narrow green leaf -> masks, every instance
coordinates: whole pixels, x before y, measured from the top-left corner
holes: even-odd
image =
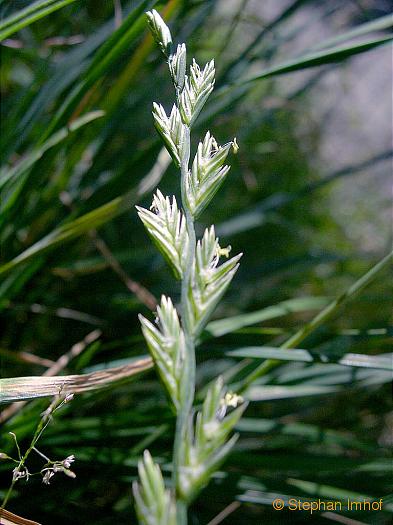
[[[355,448],[367,452],[372,452],[373,448],[371,444],[358,441],[353,435],[349,435],[345,432],[338,431],[327,428],[323,428],[319,425],[306,424],[300,422],[284,423],[280,420],[251,417],[253,418],[242,417],[235,426],[235,430],[239,432],[255,434],[270,434],[270,436],[290,436],[293,438],[299,438],[302,442],[306,441],[314,444],[322,444],[326,447],[332,447],[335,451],[338,447]]]
[[[105,115],[104,111],[93,111],[74,121],[68,126],[62,128],[42,144],[31,151],[17,164],[11,168],[8,169],[3,167],[0,173],[0,190],[10,181],[20,177],[42,157],[46,151],[62,142],[64,140],[72,133],[89,123]]]
[[[51,250],[57,246],[69,241],[111,220],[120,214],[132,208],[140,197],[155,188],[161,178],[169,165],[169,158],[163,149],[158,156],[157,160],[150,172],[143,178],[137,188],[132,190],[121,196],[76,219],[65,223],[57,228],[13,259],[0,267],[0,275],[4,275],[26,262],[39,256]]]
[[[291,349],[291,350],[265,346],[258,347],[246,347],[226,352],[226,355],[233,357],[239,357],[255,359],[275,359],[281,361],[310,362],[336,363],[344,366],[385,370],[389,370],[393,371],[393,355],[388,355],[378,356],[348,353],[343,356],[338,358],[332,357],[328,355],[301,349]]]
[[[28,181],[29,170],[38,160],[42,158],[45,152],[64,141],[68,136],[87,124],[103,116],[104,111],[93,111],[81,117],[52,135],[49,139],[26,155],[17,165],[8,170],[3,170],[0,174],[0,190],[4,190],[0,204],[0,229],[7,221],[7,213],[17,201],[20,193]]]
[[[378,31],[382,31],[393,27],[393,15],[387,15],[357,26],[350,30],[344,33],[326,40],[316,46],[313,47],[313,50],[321,49],[325,49],[332,46],[369,33]]]
[[[313,332],[337,313],[338,310],[349,300],[366,288],[376,277],[380,272],[390,266],[393,256],[393,250],[377,263],[367,272],[363,275],[351,286],[319,312],[313,319],[286,341],[281,347],[283,349],[290,349],[294,348]],[[279,360],[272,359],[265,362],[257,367],[243,382],[242,391],[248,388],[254,381],[280,364]]]
[[[0,22],[0,42],[14,33],[36,21],[61,8],[76,1],[77,0],[39,0],[24,9],[20,9],[14,14],[5,19]]]
[[[247,399],[254,402],[259,401],[277,400],[284,399],[330,394],[337,391],[339,387],[328,385],[292,385],[289,386],[285,385],[264,385],[262,386],[252,386],[247,392]]]
[[[123,53],[129,50],[134,40],[144,30],[144,12],[148,9],[156,4],[158,0],[139,0],[134,8],[124,20],[120,26],[101,46],[96,53],[89,67],[84,74],[81,82],[77,84],[67,97],[53,118],[46,132],[41,140],[45,140],[49,134],[68,119],[83,97],[88,91],[117,61],[121,57]]]
[[[350,57],[367,51],[388,43],[393,39],[392,35],[384,37],[380,37],[368,40],[368,41],[335,47],[307,54],[297,58],[269,68],[249,77],[234,82],[231,86],[241,85],[257,81],[258,80],[318,66],[340,62]]]
[[[288,300],[266,308],[256,311],[232,317],[211,322],[208,324],[203,335],[217,337],[233,332],[244,327],[293,313],[302,312],[312,310],[319,309],[328,304],[329,299],[325,297],[305,297]]]

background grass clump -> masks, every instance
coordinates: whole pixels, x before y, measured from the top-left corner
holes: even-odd
[[[152,100],[172,101],[166,68],[146,28],[144,11],[157,7],[200,64],[215,56],[219,65],[215,92],[197,124],[199,136],[210,127],[221,144],[236,135],[240,146],[226,183],[204,215],[204,225],[215,223],[218,236],[244,255],[239,272],[214,318],[228,321],[209,325],[197,355],[199,400],[207,383],[222,372],[228,384],[239,384],[278,347],[391,250],[388,189],[391,169],[391,134],[390,5],[383,0],[352,2],[283,1],[277,2],[170,0],[35,2],[1,2],[1,58],[0,289],[1,320],[0,355],[1,377],[40,376],[78,342],[83,341],[58,374],[82,374],[129,364],[147,355],[137,316],[141,311],[146,315],[162,292],[180,298],[164,262],[148,239],[134,209],[135,203],[148,207],[157,184],[168,194],[178,193],[177,173],[162,154],[150,113]],[[300,345],[313,359],[285,361],[249,386],[251,402],[237,429],[241,438],[221,471],[191,509],[191,523],[206,524],[228,507],[227,524],[302,522],[305,514],[271,510],[274,497],[345,499],[384,498],[383,513],[347,513],[347,517],[362,522],[389,523],[393,506],[391,472],[392,423],[390,391],[392,281],[386,270]],[[130,488],[137,475],[137,460],[148,446],[167,477],[174,419],[154,372],[147,372],[77,396],[58,413],[41,438],[41,449],[50,457],[75,456],[76,480],[61,477],[44,487],[38,478],[17,484],[6,508],[41,523],[135,523]],[[50,399],[35,399],[17,409],[4,406],[0,447],[6,453],[13,451],[12,430],[25,447]],[[1,461],[1,495],[5,496],[10,480],[10,463]],[[357,354],[356,360],[339,364],[346,354]],[[311,519],[326,524],[330,517],[317,514]],[[259,347],[257,359],[249,347]]]

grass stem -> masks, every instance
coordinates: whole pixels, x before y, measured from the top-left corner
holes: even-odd
[[[182,323],[186,344],[186,352],[184,366],[184,375],[181,387],[180,402],[180,406],[177,419],[173,453],[173,486],[175,491],[179,485],[180,468],[188,422],[192,408],[195,394],[195,371],[196,367],[195,356],[195,340],[192,328],[189,324],[186,313],[187,312],[188,294],[191,283],[192,275],[192,267],[195,256],[196,241],[196,237],[193,217],[187,205],[186,192],[186,177],[188,177],[190,149],[190,129],[186,126],[186,144],[181,162],[181,191],[182,205],[185,216],[188,236],[189,240],[186,266],[181,285],[181,303]],[[178,495],[177,500],[177,521],[178,525],[187,525],[187,505]]]

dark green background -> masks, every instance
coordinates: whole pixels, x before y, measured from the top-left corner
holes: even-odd
[[[52,231],[124,194],[127,210],[101,221],[100,235],[129,276],[159,297],[163,292],[178,300],[179,288],[142,228],[133,205],[150,206],[152,191],[134,201],[130,195],[153,166],[161,146],[155,132],[150,111],[153,100],[171,106],[173,94],[165,65],[147,33],[143,11],[154,6],[170,10],[167,20],[177,42],[187,41],[188,53],[202,63],[215,56],[217,73],[216,90],[195,128],[194,143],[209,128],[222,144],[236,136],[240,147],[225,185],[200,219],[199,232],[214,222],[223,244],[245,253],[237,275],[215,315],[217,319],[258,310],[292,298],[336,297],[390,250],[389,188],[391,147],[390,96],[391,86],[390,47],[385,45],[354,56],[357,44],[388,35],[387,29],[331,43],[319,50],[313,48],[360,25],[389,14],[389,1],[233,1],[121,2],[125,31],[115,29],[113,2],[96,0],[73,3],[9,36],[1,48],[1,152],[4,169],[11,169],[74,118],[101,108],[105,116],[77,130],[2,187],[0,225],[1,261],[4,265],[35,244],[33,256],[9,265],[0,285],[1,323],[0,358],[3,377],[39,375],[46,369],[23,361],[19,352],[29,352],[54,361],[94,328],[102,329],[102,337],[68,365],[66,374],[113,366],[147,353],[136,314],[150,312],[125,286],[97,250],[89,231],[95,224],[91,220],[83,231],[77,223],[72,240],[52,242]],[[352,519],[367,523],[388,523],[393,506],[390,450],[392,418],[388,373],[381,371],[320,364],[285,363],[262,379],[261,384],[283,386],[277,398],[251,403],[239,427],[240,441],[224,466],[190,511],[191,524],[206,524],[233,501],[243,502],[223,524],[330,523],[325,515],[271,510],[271,500],[277,495],[335,500],[352,493],[357,497],[384,498],[385,513],[348,514]],[[146,445],[169,474],[174,420],[153,371],[131,382],[77,398],[57,415],[41,440],[41,450],[54,460],[75,454],[75,481],[58,475],[47,488],[38,477],[18,484],[8,505],[10,510],[45,524],[134,524],[131,491],[138,458]],[[369,288],[345,306],[334,319],[309,337],[301,346],[335,360],[346,353],[385,354],[391,350],[390,276],[385,271]],[[226,351],[245,346],[278,346],[317,312],[307,307],[302,313],[290,313],[205,342],[198,348],[198,389],[220,373],[229,372],[240,360],[227,357]],[[13,451],[8,431],[15,431],[24,450],[47,400],[31,402],[3,427],[0,449]],[[170,166],[159,184],[161,192],[179,194],[179,174]],[[300,56],[291,73],[242,82]],[[3,18],[30,3],[16,1],[0,3]],[[5,492],[11,477],[11,463],[1,462],[2,487]],[[231,378],[238,381],[257,365],[252,361]],[[30,470],[40,470],[40,460],[31,457]],[[329,53],[335,46],[348,46],[346,52]],[[322,55],[310,63],[307,57],[318,52]],[[305,395],[308,387],[314,387],[314,395]]]

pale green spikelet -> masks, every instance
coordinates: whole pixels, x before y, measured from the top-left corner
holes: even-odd
[[[181,118],[180,113],[176,105],[173,105],[170,115],[168,117],[162,105],[154,102],[153,105],[153,115],[155,126],[162,138],[168,151],[175,163],[177,167],[180,167],[181,159],[184,157],[186,142],[185,138],[186,134],[186,130]]]
[[[169,197],[165,197],[158,189],[157,191],[150,210],[137,206],[138,214],[153,241],[164,257],[172,269],[177,279],[182,279],[184,268],[186,263],[185,258],[187,251],[189,242],[184,215],[179,209],[174,195],[171,202]]]
[[[186,47],[184,43],[178,45],[176,51],[170,58],[169,63],[169,67],[172,78],[176,90],[179,94],[183,89],[185,81],[186,65]]]
[[[145,450],[143,458],[138,464],[138,470],[140,483],[133,482],[133,492],[135,501],[136,511],[140,525],[176,525],[176,510],[169,491],[165,487],[164,481],[159,466],[155,464],[149,452]]]
[[[190,67],[190,77],[186,76],[185,81],[184,88],[181,94],[180,101],[180,112],[184,123],[191,127],[202,109],[214,87],[215,79],[215,72],[214,59],[207,63],[202,70],[196,62],[194,58],[192,64]]]
[[[198,335],[212,313],[221,298],[225,292],[239,266],[238,262],[243,254],[239,254],[218,266],[222,250],[219,245],[219,241],[217,237],[216,239],[214,225],[207,229],[206,228],[202,241],[198,241],[196,251],[188,297],[187,311],[186,313],[190,324],[193,328],[194,335]]]
[[[240,396],[225,391],[222,378],[220,376],[213,385],[209,388],[201,411],[197,413],[193,424],[193,417],[189,418],[187,436],[183,446],[182,455],[183,462],[180,468],[180,475],[178,483],[178,489],[184,499],[190,502],[209,480],[212,473],[218,468],[237,441],[237,435],[228,440],[229,435],[245,410],[247,405]],[[232,411],[228,413],[229,407],[233,407]]]
[[[157,327],[140,314],[139,318],[142,325],[142,330],[160,377],[170,397],[175,408],[178,409],[180,401],[180,386],[185,355],[185,342],[183,330],[181,328],[178,316],[170,298],[162,296],[160,306],[157,307]]]
[[[208,130],[203,141],[199,143],[195,157],[192,165],[192,169],[186,180],[187,190],[187,203],[194,217],[198,217],[203,210],[209,203],[222,184],[230,168],[229,166],[224,164],[231,147],[234,147],[235,141],[227,143],[223,146],[219,146]]]
[[[150,30],[156,42],[165,56],[168,57],[170,56],[172,47],[172,37],[169,28],[165,23],[159,13],[154,9],[146,13]]]

